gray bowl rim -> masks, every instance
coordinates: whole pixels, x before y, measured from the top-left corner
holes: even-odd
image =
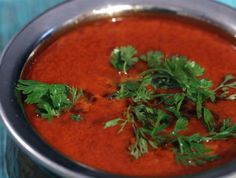
[[[6,128],[14,140],[24,152],[30,156],[36,162],[60,176],[65,177],[71,177],[90,178],[94,177],[101,178],[119,178],[128,176],[116,175],[97,170],[86,165],[81,164],[68,159],[53,149],[40,138],[28,123],[26,119],[23,111],[17,100],[15,89],[16,83],[19,78],[22,69],[28,57],[37,45],[52,35],[57,30],[71,22],[71,20],[82,18],[92,15],[102,15],[109,16],[112,10],[113,15],[120,12],[138,10],[142,9],[156,11],[167,11],[171,13],[192,17],[211,23],[236,36],[236,10],[211,0],[123,0],[118,1],[114,0],[84,1],[86,0],[69,0],[58,5],[50,9],[34,19],[12,38],[2,53],[0,60],[0,115]],[[236,160],[229,163],[207,171],[198,174],[183,176],[180,177],[197,177],[201,178],[218,177],[232,174],[236,168]],[[113,8],[110,7],[118,7],[118,12]]]

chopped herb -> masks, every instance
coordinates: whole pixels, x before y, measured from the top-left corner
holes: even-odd
[[[204,108],[203,111],[204,122],[209,131],[212,132],[215,130],[215,123],[214,118],[210,110],[206,108]]]
[[[226,75],[222,83],[220,83],[220,85],[213,91],[221,93],[219,96],[220,98],[228,100],[236,100],[236,94],[227,95],[229,94],[229,89],[231,88],[236,89],[236,84],[235,77],[231,75]]]
[[[135,159],[137,159],[144,154],[148,152],[148,144],[147,140],[143,137],[144,135],[140,129],[137,129],[135,132],[135,143],[129,147],[130,153]]]
[[[123,120],[124,119],[118,118],[117,119],[111,120],[105,123],[104,128],[107,128],[115,126],[119,124],[119,122]]]
[[[157,51],[158,52],[154,51],[150,51],[145,55],[143,55],[139,58],[142,60],[146,62],[147,62],[147,63],[150,68],[154,68],[160,66],[162,61],[163,56],[162,53],[163,52]]]
[[[72,114],[71,117],[72,120],[75,121],[81,121],[82,119],[81,115],[77,114]]]
[[[81,95],[82,91],[81,89],[78,93],[77,89],[69,87],[69,86],[62,84],[50,84],[29,80],[19,80],[16,89],[18,92],[22,92],[26,97],[25,102],[29,104],[35,104],[37,113],[39,113],[41,117],[47,119],[51,120],[54,117],[58,117],[63,112],[69,110],[78,99]],[[71,95],[72,99],[71,101],[70,97]]]
[[[176,122],[175,129],[174,127],[173,133],[178,133],[180,131],[187,129],[188,123],[189,122],[185,119],[178,119]]]
[[[202,137],[200,135],[196,134],[195,134],[191,136],[182,136],[184,135],[176,136],[176,137],[175,143],[176,141],[178,146],[173,149],[176,155],[176,159],[177,163],[182,164],[186,166],[190,166],[201,165],[206,163],[210,161],[213,161],[219,158],[217,157],[219,156],[210,154],[212,150],[208,148],[205,147],[201,142]]]
[[[137,81],[125,81],[127,82],[120,83],[119,86],[119,90],[115,93],[115,97],[119,99],[126,98],[130,98],[135,96],[135,93],[138,89],[140,85],[141,84]]]
[[[72,104],[75,104],[79,98],[83,96],[83,90],[82,89],[78,90],[76,88],[72,87],[71,90],[72,100]]]
[[[119,85],[119,89],[115,94],[116,98],[120,99],[125,98],[133,98],[133,101],[137,103],[143,101],[147,102],[148,101],[152,99],[153,95],[153,94],[152,90],[148,89],[145,83],[144,82],[134,81],[129,81],[122,83]]]
[[[198,119],[202,118],[202,113],[203,105],[202,107],[203,103],[203,99],[201,94],[199,93],[198,92],[196,102],[196,106],[197,118],[200,118]]]
[[[209,135],[209,138],[206,139],[210,140],[224,140],[228,138],[236,138],[236,123],[232,124],[231,125],[231,120],[232,119],[228,118],[226,119],[225,119],[221,127],[219,132],[214,132]]]
[[[137,79],[129,80],[123,82],[118,85],[118,91],[114,93],[115,99],[128,99],[129,106],[125,112],[123,118],[118,118],[107,122],[104,127],[111,127],[117,125],[121,125],[120,133],[128,123],[132,126],[135,141],[128,146],[131,155],[136,159],[142,156],[148,152],[150,147],[154,149],[161,147],[170,148],[175,154],[177,163],[183,164],[189,166],[201,165],[219,158],[212,150],[206,147],[205,142],[232,138],[236,138],[236,123],[232,124],[229,118],[225,119],[221,126],[215,121],[213,112],[206,107],[206,103],[215,103],[218,99],[236,100],[236,93],[229,94],[229,89],[236,89],[236,79],[231,75],[227,75],[222,83],[214,90],[212,89],[213,83],[208,79],[202,78],[205,71],[200,65],[184,56],[177,55],[168,57],[159,51],[150,51],[139,57],[133,57],[137,54],[137,50],[133,47],[130,46],[126,47],[115,48],[112,54],[112,63],[114,68],[125,73],[137,62],[141,61],[147,65],[147,69],[141,72]],[[189,133],[188,121],[194,118],[200,119],[210,133],[203,135],[195,133],[184,135],[186,129]],[[173,94],[173,88],[177,92]],[[188,112],[193,114],[189,117]],[[176,125],[173,127],[173,122]],[[127,53],[130,55],[123,55]]]
[[[122,71],[126,74],[129,68],[130,69],[137,61],[138,63],[138,58],[134,56],[137,54],[137,51],[134,47],[130,46],[124,46],[126,47],[115,48],[113,51],[111,56],[112,56],[111,64],[112,64],[114,68],[119,69],[117,70]]]

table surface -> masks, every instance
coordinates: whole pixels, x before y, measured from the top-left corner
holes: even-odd
[[[0,0],[0,54],[6,44],[12,36],[18,32],[25,24],[44,11],[53,6],[59,3],[63,2],[63,0]],[[0,120],[0,178],[10,178],[7,174],[7,170],[5,162],[6,158],[6,152],[7,134],[5,129],[2,125]],[[218,0],[216,1],[222,2],[232,7],[236,7],[236,0]]]
[[[17,33],[23,26],[35,17],[46,10],[55,5],[63,1],[64,0],[0,0],[0,53],[11,37]],[[0,120],[0,178],[9,178],[8,173],[7,175],[6,158],[6,150],[7,136],[5,128],[2,125]],[[14,160],[11,161],[14,163]]]

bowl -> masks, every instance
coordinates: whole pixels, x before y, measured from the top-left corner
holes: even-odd
[[[65,157],[53,149],[39,137],[28,122],[24,114],[22,107],[19,103],[15,93],[15,86],[21,74],[22,69],[28,57],[37,46],[55,34],[59,29],[75,23],[79,23],[84,20],[91,18],[113,17],[123,13],[136,12],[161,12],[174,14],[194,18],[212,24],[217,28],[220,28],[232,35],[236,37],[236,11],[230,8],[211,0],[158,0],[122,0],[118,1],[112,0],[88,1],[82,0],[75,0],[73,1],[67,1],[49,10],[32,21],[19,32],[9,43],[2,54],[0,64],[0,115],[6,128],[19,147],[38,164],[59,176],[66,177],[93,178],[91,177],[104,178],[109,178],[122,177],[124,176],[110,174],[73,161]],[[236,160],[229,163],[213,169],[198,174],[186,176],[189,177],[213,177],[234,175]]]

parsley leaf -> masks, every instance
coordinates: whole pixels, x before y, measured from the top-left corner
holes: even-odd
[[[75,121],[81,121],[82,119],[81,115],[77,114],[72,114],[71,117],[72,120]]]
[[[180,131],[187,129],[188,123],[189,122],[185,119],[178,119],[176,122],[176,123],[175,127],[173,131],[175,132],[173,133],[178,133]]]
[[[126,81],[128,82],[124,82],[120,84],[119,85],[119,90],[115,93],[115,97],[119,99],[126,98],[132,98],[134,102],[138,103],[142,101],[144,101],[146,102],[152,99],[153,95],[154,94],[152,90],[148,89],[145,83],[146,82],[134,81]]]
[[[232,124],[231,125],[231,120],[232,119],[228,118],[224,120],[219,132],[212,132],[207,139],[210,140],[224,140],[228,138],[232,138],[230,137],[236,138],[236,123]]]
[[[18,92],[22,92],[26,97],[25,102],[29,104],[35,104],[36,106],[36,110],[40,115],[43,119],[44,118],[51,120],[54,117],[58,117],[61,113],[70,109],[82,94],[82,90],[78,91],[74,88],[70,88],[69,86],[62,84],[50,84],[29,80],[19,80],[16,89]],[[72,99],[71,101],[70,97],[71,95]]]
[[[122,71],[126,74],[127,74],[128,69],[130,69],[137,61],[138,63],[138,58],[134,56],[137,54],[137,50],[134,47],[130,46],[124,46],[126,47],[115,48],[112,53],[111,58],[111,64],[112,64],[114,68],[119,69],[117,70]]]
[[[135,129],[135,143],[133,145],[129,146],[130,154],[136,159],[137,159],[141,156],[148,152],[148,143],[146,139],[145,140],[144,135],[141,129],[137,129],[136,131]]]
[[[119,90],[115,93],[115,97],[119,99],[126,98],[130,98],[135,96],[135,93],[138,89],[140,85],[141,84],[137,81],[125,81],[127,82],[120,83],[119,86]]]
[[[178,146],[173,149],[176,155],[176,159],[177,163],[180,163],[186,166],[192,166],[201,165],[206,163],[210,161],[213,161],[219,158],[218,157],[217,155],[208,154],[213,150],[205,147],[204,144],[200,143],[202,142],[202,138],[199,134],[195,134],[190,136],[185,136],[181,135],[176,138],[175,142],[177,142]]]
[[[146,62],[147,62],[148,67],[152,68],[159,67],[161,65],[163,56],[162,52],[158,51],[150,51],[145,55],[143,55],[139,58],[142,60]]]
[[[210,110],[206,108],[204,108],[203,111],[204,122],[210,132],[213,132],[215,129],[215,123],[214,118]]]
[[[107,128],[115,126],[119,124],[119,122],[123,120],[124,119],[118,118],[111,120],[105,123],[104,128]]]
[[[218,92],[220,93],[219,97],[223,99],[230,100],[236,100],[236,94],[227,95],[229,94],[229,89],[231,88],[236,89],[236,84],[235,77],[232,75],[226,75],[224,79],[220,84],[220,85],[213,91]]]

